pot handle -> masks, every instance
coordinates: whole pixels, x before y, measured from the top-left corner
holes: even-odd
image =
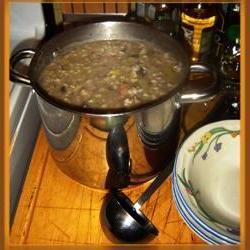
[[[206,64],[192,64],[190,67],[190,74],[189,79],[186,85],[178,96],[177,101],[180,104],[187,104],[192,103],[205,102],[210,100],[213,99],[218,91],[218,79],[217,72],[215,68],[215,66]],[[203,79],[202,77],[203,74]]]
[[[35,54],[35,50],[31,49],[24,49],[17,52],[13,55],[11,56],[10,61],[10,80],[14,82],[23,84],[26,86],[31,87],[32,85],[30,78],[26,76],[19,72],[15,69],[17,64],[21,61],[28,58],[33,58],[33,57]]]

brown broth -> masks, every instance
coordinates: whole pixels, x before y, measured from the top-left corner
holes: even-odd
[[[69,104],[82,107],[101,108],[116,108],[129,107],[154,100],[164,95],[176,87],[177,77],[181,69],[180,64],[169,54],[145,42],[139,41],[111,40],[107,41],[98,41],[85,43],[72,46],[57,55],[44,69],[41,74],[39,81],[42,88],[51,96]]]

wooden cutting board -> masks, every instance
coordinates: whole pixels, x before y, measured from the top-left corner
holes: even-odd
[[[118,244],[112,241],[104,234],[100,221],[100,211],[106,192],[92,189],[82,185],[76,182],[61,172],[55,163],[50,154],[48,143],[43,129],[41,128],[34,151],[25,181],[13,224],[11,229],[10,244],[58,244],[62,245],[73,244],[103,245]],[[159,235],[147,244],[207,244],[191,231],[179,215],[174,203],[171,191],[171,177],[169,177],[142,208],[143,211],[150,219],[160,231]],[[185,123],[190,127],[204,116],[213,105],[214,101],[206,106],[198,104],[191,105],[187,113]],[[151,182],[142,185],[128,189],[125,193],[129,196],[131,200],[135,201]]]

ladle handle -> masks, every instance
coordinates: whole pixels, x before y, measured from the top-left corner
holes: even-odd
[[[129,147],[126,132],[122,125],[117,125],[109,132],[106,143],[106,156],[109,168],[106,180],[106,188],[112,189],[117,188],[115,189],[123,188],[128,186],[130,182],[130,158]]]
[[[159,187],[169,175],[172,171],[172,164],[170,164],[160,173],[152,183],[144,192],[139,198],[133,206],[139,209],[152,195]]]

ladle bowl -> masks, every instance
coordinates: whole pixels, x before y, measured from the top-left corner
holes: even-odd
[[[116,239],[127,242],[133,242],[145,240],[158,235],[158,230],[153,224],[143,213],[140,209],[143,204],[147,201],[169,175],[172,171],[172,163],[163,170],[147,188],[134,204],[125,194],[124,195],[121,191],[113,189],[108,195],[104,201],[102,208],[101,215],[103,228],[108,230]]]
[[[146,216],[138,209],[134,205],[134,204],[126,195],[119,191],[112,191],[108,195],[105,202],[103,204],[103,222],[109,231],[118,239],[122,241],[128,242],[132,242],[150,239],[158,234],[158,230]]]

